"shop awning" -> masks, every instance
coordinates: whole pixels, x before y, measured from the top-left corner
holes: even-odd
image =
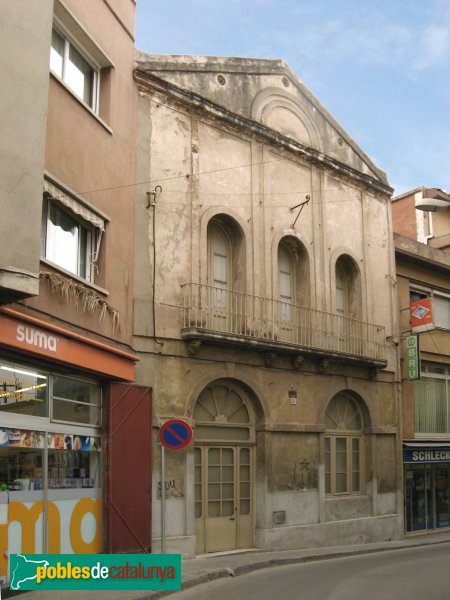
[[[435,441],[423,442],[403,442],[403,446],[406,448],[412,448],[410,449],[419,448],[450,448],[450,441],[439,441]]]
[[[105,220],[100,215],[96,213],[80,201],[72,196],[66,193],[45,178],[44,183],[44,193],[48,194],[52,200],[59,202],[76,214],[83,218],[83,219],[102,231],[105,231]]]

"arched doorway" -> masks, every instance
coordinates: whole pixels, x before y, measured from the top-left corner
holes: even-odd
[[[255,414],[247,393],[236,381],[223,379],[212,382],[200,394],[194,409],[195,502],[196,548],[197,553],[213,552],[253,547],[254,534],[254,457],[255,435]]]

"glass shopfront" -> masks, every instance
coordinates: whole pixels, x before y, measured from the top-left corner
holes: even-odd
[[[450,449],[426,449],[428,450],[405,451],[403,455],[416,459],[416,463],[412,462],[405,464],[405,517],[406,531],[430,530],[445,527],[450,527]]]
[[[16,362],[0,356],[0,581],[5,582],[8,578],[7,556],[12,553],[92,553],[101,551],[102,527],[102,428],[102,400],[101,387],[97,381],[80,376],[57,373],[47,369]]]

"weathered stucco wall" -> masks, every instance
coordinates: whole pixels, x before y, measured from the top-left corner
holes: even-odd
[[[4,288],[5,300],[10,301],[23,296],[37,294],[39,290],[39,263],[46,112],[48,93],[48,61],[52,19],[52,2],[41,0],[31,3],[26,0],[19,0],[13,3],[5,2],[2,7],[2,20],[6,25],[2,28],[0,60],[0,69],[4,75],[0,97],[0,113],[2,117],[2,134],[0,142],[0,171],[2,210],[0,229],[3,241],[0,262],[0,301]]]
[[[246,390],[256,416],[254,499],[255,543],[267,548],[298,547],[329,542],[328,533],[345,543],[400,535],[402,505],[398,501],[401,475],[397,432],[399,425],[396,345],[387,343],[388,368],[376,372],[349,362],[322,364],[306,356],[296,364],[291,356],[276,352],[269,357],[258,345],[243,347],[213,343],[189,345],[180,340],[183,321],[183,283],[208,284],[207,223],[219,216],[239,244],[239,260],[233,285],[251,295],[277,299],[279,293],[278,248],[281,240],[295,240],[301,265],[297,294],[305,307],[336,313],[336,263],[342,255],[354,267],[359,287],[356,301],[359,319],[386,326],[386,337],[398,335],[395,305],[393,248],[391,242],[389,191],[384,177],[324,110],[313,110],[313,98],[298,81],[288,83],[290,97],[285,94],[284,71],[256,73],[244,61],[233,75],[223,73],[226,84],[202,71],[202,62],[192,61],[190,71],[178,71],[178,61],[163,58],[158,67],[155,57],[143,62],[139,72],[137,181],[151,180],[150,188],[136,190],[136,266],[134,347],[142,354],[137,376],[154,388],[155,420],[178,416],[193,422],[194,407],[201,390],[218,379],[231,381]],[[359,399],[364,415],[364,493],[348,498],[325,495],[324,450],[325,414],[332,397],[346,389]],[[182,468],[184,503],[168,494],[168,511],[180,511],[171,526],[170,546],[192,554],[195,540],[193,509],[193,449],[178,459]],[[327,154],[302,155],[302,147],[289,143],[287,136],[311,149],[326,149]],[[155,492],[155,537],[159,537],[159,503]],[[289,389],[297,390],[297,404],[289,401]],[[274,523],[274,513],[283,513],[284,522]],[[310,197],[296,222],[298,206]],[[236,114],[253,120],[240,122]],[[221,106],[207,105],[205,97]],[[232,58],[228,68],[238,68]],[[153,201],[147,206],[147,191]],[[359,168],[358,175],[347,167]]]
[[[148,223],[148,246],[152,249],[148,267],[153,270],[153,244],[156,244],[157,296],[157,325],[160,336],[177,337],[181,326],[181,313],[174,305],[181,304],[182,294],[180,285],[192,281],[206,284],[207,249],[206,244],[206,225],[214,215],[225,212],[237,221],[242,230],[246,245],[246,291],[259,295],[273,297],[277,282],[277,273],[274,267],[278,242],[285,235],[295,236],[304,247],[310,266],[311,279],[306,285],[309,304],[328,312],[335,310],[333,291],[335,261],[341,253],[352,257],[360,270],[362,285],[362,318],[372,323],[384,323],[387,327],[387,335],[393,335],[391,260],[389,237],[388,205],[386,200],[296,161],[243,135],[198,120],[166,104],[158,97],[151,99],[141,97],[142,113],[139,135],[147,138],[149,144],[140,159],[150,172],[150,181],[162,187],[153,212],[144,208],[144,191],[139,190],[139,219],[141,230]],[[294,230],[291,226],[298,212],[290,208],[303,201],[308,194],[312,199],[302,212]],[[146,313],[141,318],[137,315],[136,331],[145,329]],[[154,241],[151,232],[153,213],[156,225],[156,236]],[[390,352],[390,367],[394,368],[395,352]],[[139,175],[145,177],[144,169]]]

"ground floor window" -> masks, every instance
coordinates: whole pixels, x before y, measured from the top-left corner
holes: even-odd
[[[450,526],[450,463],[431,464],[425,464],[405,465],[405,518],[407,531],[413,531],[433,529]]]
[[[333,398],[328,406],[325,417],[327,431],[324,437],[325,485],[325,494],[332,495],[361,493],[363,489],[363,478],[362,474],[363,458],[363,419],[361,409],[356,399],[349,392],[341,392]]]
[[[35,431],[0,428],[0,439],[4,442],[0,446],[0,491],[27,491],[40,490],[46,487],[50,489],[79,488],[91,488],[100,486],[99,475],[99,452],[93,452],[92,443],[100,449],[100,438],[85,436],[62,434],[48,434],[49,442],[55,445],[54,450],[50,445],[44,453],[44,433]],[[48,465],[47,479],[44,472],[44,463]],[[72,440],[80,440],[74,449]]]
[[[340,494],[359,493],[361,489],[361,438],[350,436],[327,436],[324,441],[325,459],[325,488],[327,494]]]
[[[2,388],[0,399],[0,583],[8,582],[8,555],[19,553],[99,553],[102,549],[102,430],[98,427],[101,417],[101,388],[98,382],[81,377],[61,375],[44,368],[0,358],[0,373]]]

